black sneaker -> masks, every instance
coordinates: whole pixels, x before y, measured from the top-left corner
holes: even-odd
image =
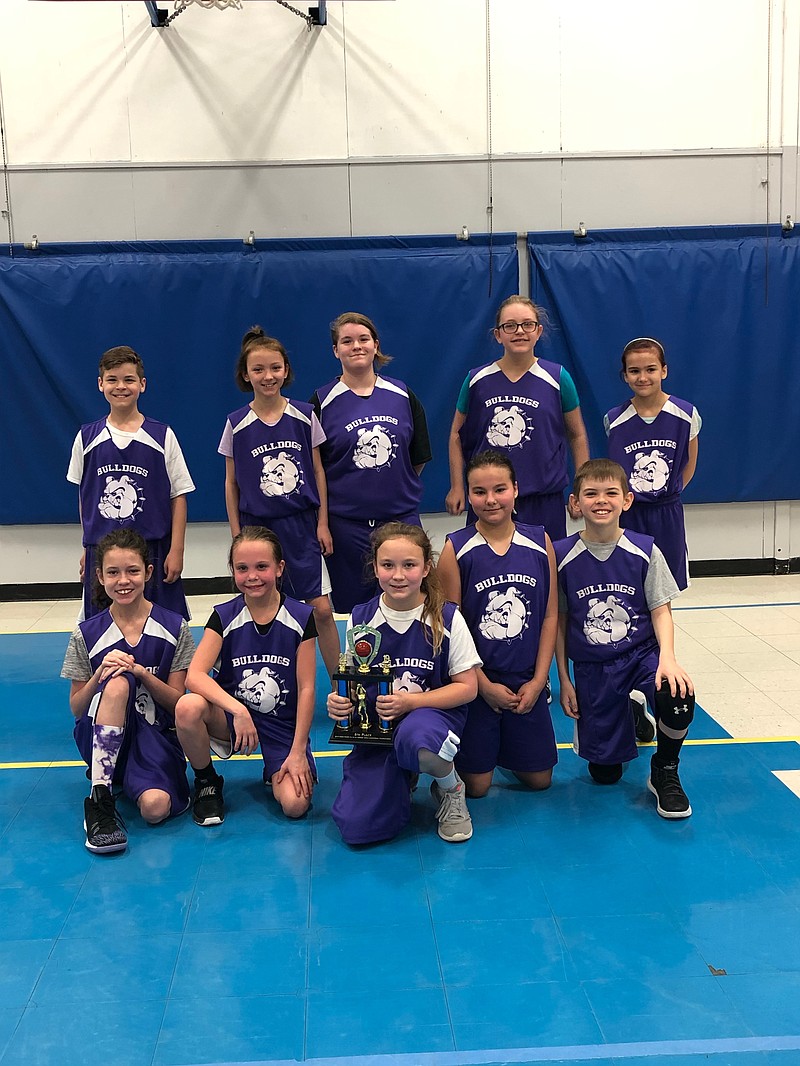
[[[84,800],[84,828],[86,832],[85,847],[94,853],[106,854],[124,851],[127,847],[128,840],[124,822],[116,810],[114,797],[107,786],[99,784],[92,787],[91,795]]]
[[[657,811],[660,816],[667,819],[682,819],[691,816],[692,808],[680,782],[677,763],[664,767],[658,767],[651,762],[650,775],[647,782],[647,788],[657,797]]]
[[[656,724],[655,719],[649,710],[644,694],[634,689],[629,696],[629,706],[634,720],[635,734],[637,742],[644,744],[650,743],[654,740],[656,732]]]
[[[224,807],[223,792],[224,778],[217,774],[214,779],[205,783],[195,778],[195,795],[193,803],[193,818],[198,825],[205,826],[221,824],[224,820]]]

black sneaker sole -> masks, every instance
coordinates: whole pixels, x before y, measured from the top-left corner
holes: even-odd
[[[672,812],[662,809],[657,791],[653,785],[650,777],[647,778],[647,789],[656,797],[657,803],[657,813],[663,818],[670,820],[678,820],[687,818],[692,815],[692,809],[690,803],[686,810],[678,812]]]

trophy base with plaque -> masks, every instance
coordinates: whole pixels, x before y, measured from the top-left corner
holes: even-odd
[[[354,709],[347,719],[335,723],[328,743],[340,745],[367,744],[381,746],[391,746],[395,722],[380,718],[374,706],[370,707],[369,703],[374,701],[375,688],[378,695],[389,695],[392,685],[391,664],[388,656],[384,656],[383,660],[377,668],[373,666],[381,641],[381,633],[370,626],[354,626],[347,634],[347,644],[353,660],[352,666],[348,666],[347,655],[340,656],[339,671],[333,675],[338,694],[349,699]],[[373,691],[368,693],[368,685]]]

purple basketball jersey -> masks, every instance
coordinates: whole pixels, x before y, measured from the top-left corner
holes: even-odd
[[[327,439],[321,446],[320,452],[326,473],[330,514],[353,519],[373,518],[379,521],[418,511],[423,486],[411,463],[410,450],[414,429],[410,402],[405,384],[394,379],[378,376],[372,394],[367,397],[359,396],[337,379],[317,391],[320,407],[320,420]]]
[[[227,416],[233,435],[233,457],[236,479],[239,489],[240,511],[262,516],[264,522],[320,506],[313,466],[313,449],[311,431],[311,417],[313,409],[309,403],[289,402],[283,414],[276,424],[271,426],[262,421],[248,404]]]
[[[671,395],[652,423],[645,422],[637,413],[632,403],[617,406],[607,413],[609,457],[620,464],[626,472],[636,502],[646,505],[661,504],[677,499],[682,489],[682,475],[688,459],[688,449],[694,406]]]
[[[467,462],[480,451],[490,448],[507,452],[515,467],[521,496],[557,492],[567,486],[566,438],[561,403],[560,364],[538,360],[517,382],[511,382],[496,362],[470,371],[469,404],[465,421],[460,431],[464,457]]]
[[[653,640],[655,636],[645,594],[645,584],[653,543],[653,537],[625,530],[612,553],[605,561],[596,560],[577,533],[554,544],[558,568],[558,580],[567,602],[568,617],[566,641],[568,658],[582,662],[607,662]]]
[[[505,684],[515,691],[534,675],[540,635],[550,590],[550,574],[543,527],[517,524],[506,555],[498,556],[473,525],[449,534],[461,575],[462,611],[475,640],[478,652],[484,664],[483,669],[489,680]]]
[[[97,544],[104,535],[120,528],[133,528],[147,540],[159,540],[171,533],[171,487],[165,459],[165,439],[168,426],[145,417],[142,427],[124,449],[118,448],[112,439],[105,418],[81,427],[84,460],[83,473],[79,486],[84,545]]]
[[[138,664],[143,666],[166,684],[172,669],[172,663],[183,618],[173,612],[154,604],[136,646],[129,646],[108,609],[80,623],[79,627],[85,641],[92,670],[96,670],[107,653],[113,649],[119,649],[133,656]],[[169,730],[174,726],[174,717],[153,700],[152,696],[141,683],[136,689],[135,706],[138,713],[147,723],[162,732]]]
[[[246,706],[252,715],[257,728],[260,720],[270,717],[290,722],[296,721],[297,694],[296,660],[298,651],[313,608],[286,596],[266,634],[259,633],[243,597],[239,596],[215,607],[223,626],[222,648],[215,669],[215,679],[223,689]]]

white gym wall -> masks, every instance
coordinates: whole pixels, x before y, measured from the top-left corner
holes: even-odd
[[[322,236],[486,231],[491,127],[494,229],[509,231],[592,228],[772,223],[797,214],[800,0],[676,0],[668,5],[630,0],[486,0],[353,0],[328,3],[328,25],[308,30],[304,21],[270,0],[245,0],[242,11],[187,9],[167,29],[153,29],[144,2],[4,0],[0,4],[0,85],[9,194],[0,185],[0,238],[62,242],[220,238]],[[688,507],[687,518],[692,559],[785,559],[800,556],[798,505],[765,503]],[[76,526],[1,528],[0,584],[75,580],[80,536]],[[186,577],[209,577],[223,572],[225,528],[189,526]],[[46,553],[47,574],[27,564]],[[720,545],[720,522],[729,530]]]

